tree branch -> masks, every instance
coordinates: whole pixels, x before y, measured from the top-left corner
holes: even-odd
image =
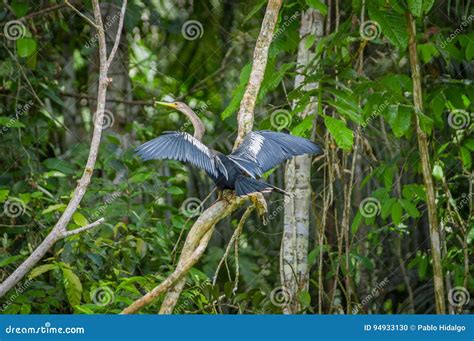
[[[252,130],[254,118],[254,110],[261,84],[263,80],[265,70],[268,58],[268,51],[272,40],[282,0],[269,0],[268,3],[260,32],[257,40],[253,58],[252,68],[247,86],[243,96],[237,119],[238,121],[238,133],[234,145],[234,150],[238,147],[247,133]]]
[[[180,258],[178,262],[177,269],[184,269],[177,275],[175,275],[176,271],[162,283],[171,283],[164,285],[167,289],[157,289],[161,286],[159,286],[152,290],[155,294],[150,293],[139,299],[130,306],[121,312],[125,314],[134,313],[138,312],[141,308],[150,303],[158,296],[162,293],[167,290],[166,296],[160,310],[160,313],[167,314],[171,313],[178,300],[186,281],[185,276],[189,270],[185,265],[197,262],[202,253],[195,253],[200,244],[206,247],[208,243],[202,244],[203,236],[212,235],[215,225],[222,219],[236,210],[244,200],[236,198],[234,194],[229,195],[225,193],[225,199],[217,202],[202,213],[189,232],[182,250]],[[240,105],[238,122],[240,141],[238,137],[235,146],[239,145],[241,139],[252,130],[253,122],[253,112],[258,94],[264,74],[268,56],[268,50],[273,37],[274,30],[282,0],[269,0],[259,36],[256,45],[254,53],[254,62],[252,66],[251,76],[245,92],[244,97]]]
[[[25,276],[56,242],[68,236],[79,233],[94,227],[102,223],[103,218],[87,226],[71,231],[67,231],[66,228],[77,209],[83,197],[90,182],[98,154],[101,137],[106,97],[107,88],[109,81],[107,77],[108,68],[106,51],[105,34],[100,11],[98,0],[93,0],[95,23],[92,23],[97,30],[98,34],[99,51],[100,59],[100,67],[99,82],[97,98],[97,111],[89,153],[86,165],[83,174],[80,179],[65,210],[53,228],[43,241],[21,265],[0,285],[0,298],[4,295]],[[120,31],[117,35],[118,40],[120,37]]]

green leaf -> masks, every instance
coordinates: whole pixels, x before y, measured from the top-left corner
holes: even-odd
[[[439,56],[439,52],[435,45],[432,43],[427,43],[425,44],[419,44],[417,47],[418,52],[424,64],[428,64],[433,58]]]
[[[384,220],[385,219],[390,215],[392,206],[396,201],[397,200],[393,198],[389,198],[391,199],[385,200],[382,202],[381,211],[381,216]]]
[[[184,193],[184,192],[181,188],[174,186],[170,186],[170,188],[169,186],[167,190],[168,192],[169,193],[175,195],[180,195]]]
[[[429,12],[433,5],[435,0],[423,0],[422,10],[423,14],[427,14]]]
[[[397,201],[395,201],[392,206],[391,209],[391,217],[393,222],[396,226],[400,224],[403,211],[401,204]]]
[[[407,106],[399,105],[398,106],[390,105],[387,111],[388,121],[396,137],[399,138],[409,131],[411,126],[411,122],[412,108]]]
[[[423,1],[421,0],[408,0],[408,7],[411,13],[412,14],[416,17],[420,17],[422,13],[422,9]]]
[[[314,115],[309,114],[311,115],[306,116],[298,125],[291,130],[291,134],[298,136],[304,136],[305,133],[313,127]]]
[[[3,190],[0,190],[0,203],[3,203],[8,197],[8,195],[10,191],[7,189]]]
[[[75,172],[71,164],[66,161],[60,159],[54,158],[49,158],[45,160],[44,159],[43,163],[48,169],[52,170],[56,170],[61,172],[65,174],[71,175]]]
[[[229,117],[236,111],[239,106],[244,94],[245,88],[249,79],[252,65],[250,64],[245,65],[240,74],[240,82],[236,89],[234,90],[231,101],[221,114],[221,117],[223,120]]]
[[[45,264],[36,267],[30,272],[29,277],[31,279],[35,278],[44,273],[57,268],[57,265],[55,264]]]
[[[444,173],[442,168],[439,164],[435,164],[432,171],[432,174],[435,179],[441,181],[443,179]]]
[[[82,285],[78,276],[70,269],[66,267],[62,267],[63,278],[63,282],[67,297],[70,304],[73,307],[80,304],[81,300],[82,290]]]
[[[36,50],[37,44],[35,40],[31,38],[21,38],[16,41],[17,52],[20,57],[25,58],[31,56]]]
[[[318,0],[306,0],[307,5],[317,10],[324,16],[326,16],[328,11],[327,7],[325,4]]]
[[[89,223],[87,219],[86,219],[84,215],[83,215],[79,212],[75,212],[72,217],[74,222],[75,223],[80,226],[82,227],[88,225]]]
[[[466,62],[468,62],[468,63],[472,61],[474,57],[474,41],[470,41],[466,47]]]
[[[41,212],[41,215],[45,215],[45,214],[60,210],[62,213],[66,207],[66,205],[64,204],[54,204],[49,206]]]
[[[405,17],[395,12],[390,9],[386,9],[380,8],[379,4],[375,1],[371,1],[373,2],[369,2],[368,10],[371,19],[376,21],[380,24],[382,32],[387,38],[390,42],[400,49],[405,50],[407,46],[408,42],[408,36],[405,23],[406,23]]]
[[[467,170],[470,170],[472,166],[472,157],[471,153],[467,147],[461,146],[460,150],[461,158],[462,161],[464,166]]]
[[[0,126],[3,126],[9,128],[24,128],[25,126],[25,125],[18,121],[16,118],[13,117],[9,118],[11,117],[0,116]]]
[[[301,291],[299,295],[299,298],[301,303],[303,307],[309,307],[311,304],[311,296],[309,292],[307,291]]]
[[[426,134],[431,135],[431,133],[434,123],[433,119],[429,117],[420,111],[416,111],[416,113],[418,117],[420,125],[420,127]]]
[[[4,257],[0,259],[0,267],[3,267],[8,265],[14,262],[23,257],[22,255],[15,255],[17,256]]]
[[[338,146],[344,150],[348,151],[351,149],[354,142],[354,138],[353,131],[347,127],[345,123],[339,119],[335,119],[329,116],[324,115],[325,124],[327,128],[331,134],[334,138]]]
[[[19,1],[15,1],[11,3],[11,7],[15,15],[15,16],[19,18],[24,16],[27,14],[29,6],[27,2]]]
[[[405,211],[413,218],[418,218],[420,215],[420,213],[415,205],[410,202],[409,200],[405,199],[399,199],[400,203]]]

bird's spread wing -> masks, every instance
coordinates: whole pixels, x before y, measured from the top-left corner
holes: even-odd
[[[189,134],[184,132],[165,132],[164,134],[137,147],[135,151],[143,160],[160,159],[170,159],[189,163],[202,169],[210,175],[217,176],[217,171],[214,156],[211,152],[208,147]]]
[[[241,166],[241,168],[252,176],[260,176],[282,162],[296,156],[306,154],[316,154],[321,152],[321,149],[313,142],[304,138],[299,137],[284,133],[269,131],[257,131],[248,133],[241,144],[229,157],[233,161]]]

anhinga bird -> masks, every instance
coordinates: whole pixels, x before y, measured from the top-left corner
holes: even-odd
[[[256,179],[282,162],[296,156],[306,154],[318,154],[321,150],[316,144],[304,138],[294,136],[284,133],[269,131],[255,131],[247,134],[239,147],[228,156],[209,148],[201,142],[205,129],[204,125],[196,113],[187,104],[180,102],[169,103],[165,102],[156,102],[154,103],[176,109],[186,115],[194,126],[194,137],[185,132],[178,131],[166,132],[162,135],[139,146],[136,150],[136,154],[144,160],[159,159],[170,159],[190,163],[205,171],[212,179],[220,190],[226,189],[235,190],[237,196],[243,196],[258,192],[268,192],[274,190],[281,193],[286,194],[283,190]]]

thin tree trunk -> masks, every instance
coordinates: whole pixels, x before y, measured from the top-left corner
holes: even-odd
[[[285,188],[293,197],[285,199],[284,212],[284,227],[281,250],[281,267],[280,271],[282,285],[289,294],[290,300],[284,307],[283,312],[287,314],[293,314],[300,311],[299,292],[308,290],[308,266],[307,262],[310,212],[312,191],[310,182],[311,172],[311,156],[306,155],[293,158],[287,164],[285,174]],[[308,36],[323,37],[324,19],[320,12],[311,8],[302,13],[300,29],[300,40],[298,51],[297,62],[300,73],[295,77],[295,88],[299,88],[304,83],[306,68],[312,61],[315,54],[305,46]],[[310,102],[300,114],[301,119],[316,112],[318,104],[315,98],[311,98]],[[303,87],[304,90],[311,90],[317,87],[317,84],[308,84]]]
[[[431,247],[434,282],[436,309],[437,314],[446,314],[445,303],[445,295],[441,255],[440,231],[437,217],[437,213],[435,189],[431,173],[428,139],[426,133],[421,129],[419,119],[417,114],[415,114],[417,137],[423,176],[426,192],[426,196],[428,211],[429,227]],[[407,22],[409,38],[409,54],[412,73],[413,89],[414,105],[416,112],[423,112],[422,88],[421,83],[421,71],[417,56],[416,33],[416,28],[415,21],[411,14],[407,12]]]
[[[103,218],[91,224],[74,230],[68,231],[66,228],[76,210],[85,194],[89,184],[90,184],[97,157],[100,143],[103,124],[103,120],[106,98],[107,88],[110,81],[107,74],[110,63],[113,59],[116,51],[114,47],[107,58],[104,28],[100,10],[98,0],[93,0],[94,16],[95,22],[87,19],[97,30],[100,50],[100,72],[99,83],[97,93],[97,115],[94,126],[90,150],[84,171],[65,210],[51,231],[38,247],[31,254],[0,286],[0,298],[4,295],[33,268],[56,242],[67,237],[90,229],[104,222]],[[127,0],[124,0],[120,18],[121,26],[124,18]],[[117,31],[116,42],[120,39],[121,29]]]

